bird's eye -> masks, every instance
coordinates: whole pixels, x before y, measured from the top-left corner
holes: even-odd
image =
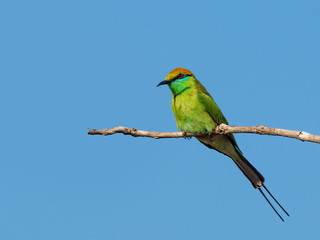
[[[183,74],[180,73],[177,78],[179,79],[183,78]]]

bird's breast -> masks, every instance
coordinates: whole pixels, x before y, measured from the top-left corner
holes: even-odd
[[[172,98],[172,109],[174,113],[176,120],[178,129],[182,131],[189,132],[202,132],[211,131],[215,126],[214,122],[210,116],[207,112],[204,105],[198,100],[196,94],[182,94]]]

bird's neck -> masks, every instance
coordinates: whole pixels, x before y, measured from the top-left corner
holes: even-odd
[[[182,82],[178,81],[176,81],[170,84],[169,85],[170,88],[172,92],[174,97],[178,96],[179,95],[188,92],[186,91],[192,87],[192,83],[190,82],[185,82],[187,81]]]

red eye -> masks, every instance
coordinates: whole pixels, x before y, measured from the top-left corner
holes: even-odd
[[[179,80],[181,78],[183,78],[183,76],[184,75],[180,74],[178,76]]]

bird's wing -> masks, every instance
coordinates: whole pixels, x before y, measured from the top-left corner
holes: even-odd
[[[202,85],[200,86],[202,87],[198,93],[198,98],[201,103],[205,106],[207,112],[211,117],[217,124],[218,125],[223,123],[228,125],[228,123],[226,119],[218,106],[210,95]],[[241,154],[241,151],[238,146],[234,137],[233,134],[228,134],[226,135],[232,143],[232,144]]]

